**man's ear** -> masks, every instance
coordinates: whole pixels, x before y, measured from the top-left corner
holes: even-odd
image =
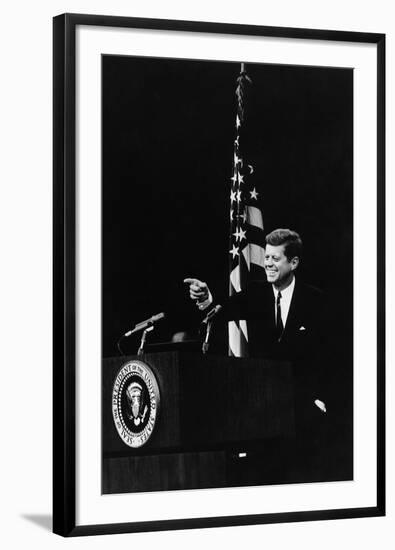
[[[291,269],[294,270],[298,267],[299,263],[299,258],[300,257],[296,256],[292,258],[290,262],[291,264]]]

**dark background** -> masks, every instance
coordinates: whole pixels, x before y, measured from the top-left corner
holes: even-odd
[[[117,355],[116,342],[120,335],[140,321],[160,311],[167,312],[167,318],[159,327],[151,341],[167,340],[178,330],[196,331],[200,317],[188,297],[183,278],[193,276],[206,281],[214,293],[224,295],[228,288],[228,254],[230,178],[232,174],[236,108],[235,89],[240,63],[103,56],[103,311],[103,357]],[[278,227],[289,227],[301,233],[306,253],[297,272],[305,281],[323,289],[339,308],[332,321],[336,324],[334,346],[350,359],[352,352],[353,204],[353,71],[349,69],[253,64],[245,67],[254,84],[249,95],[246,126],[249,130],[248,151],[258,183],[266,233]],[[123,342],[125,353],[135,353],[139,340],[133,337]]]

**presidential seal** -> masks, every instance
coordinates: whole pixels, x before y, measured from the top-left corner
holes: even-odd
[[[158,415],[160,396],[158,384],[152,371],[147,364],[139,360],[133,360],[124,364],[119,371],[114,382],[112,394],[112,412],[115,426],[120,437],[126,445],[135,448],[143,446],[152,435]]]

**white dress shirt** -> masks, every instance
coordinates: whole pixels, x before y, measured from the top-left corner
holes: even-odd
[[[289,286],[282,290],[281,291],[281,298],[280,302],[281,312],[281,316],[283,325],[285,328],[293,293],[295,285],[295,276]],[[273,284],[272,286],[275,298],[275,306],[274,304],[275,312],[276,317],[276,306],[277,296],[279,291],[278,291]]]

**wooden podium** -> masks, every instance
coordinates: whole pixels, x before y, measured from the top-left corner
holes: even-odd
[[[276,481],[276,466],[282,455],[288,456],[295,437],[295,413],[293,369],[289,362],[209,356],[193,353],[173,351],[136,356],[103,359],[102,382],[102,407],[103,493],[111,493],[216,487],[269,483]],[[113,386],[122,365],[136,358],[149,365],[158,383],[160,394],[160,409],[152,435],[142,447],[132,448],[126,445],[116,430],[112,410]]]

